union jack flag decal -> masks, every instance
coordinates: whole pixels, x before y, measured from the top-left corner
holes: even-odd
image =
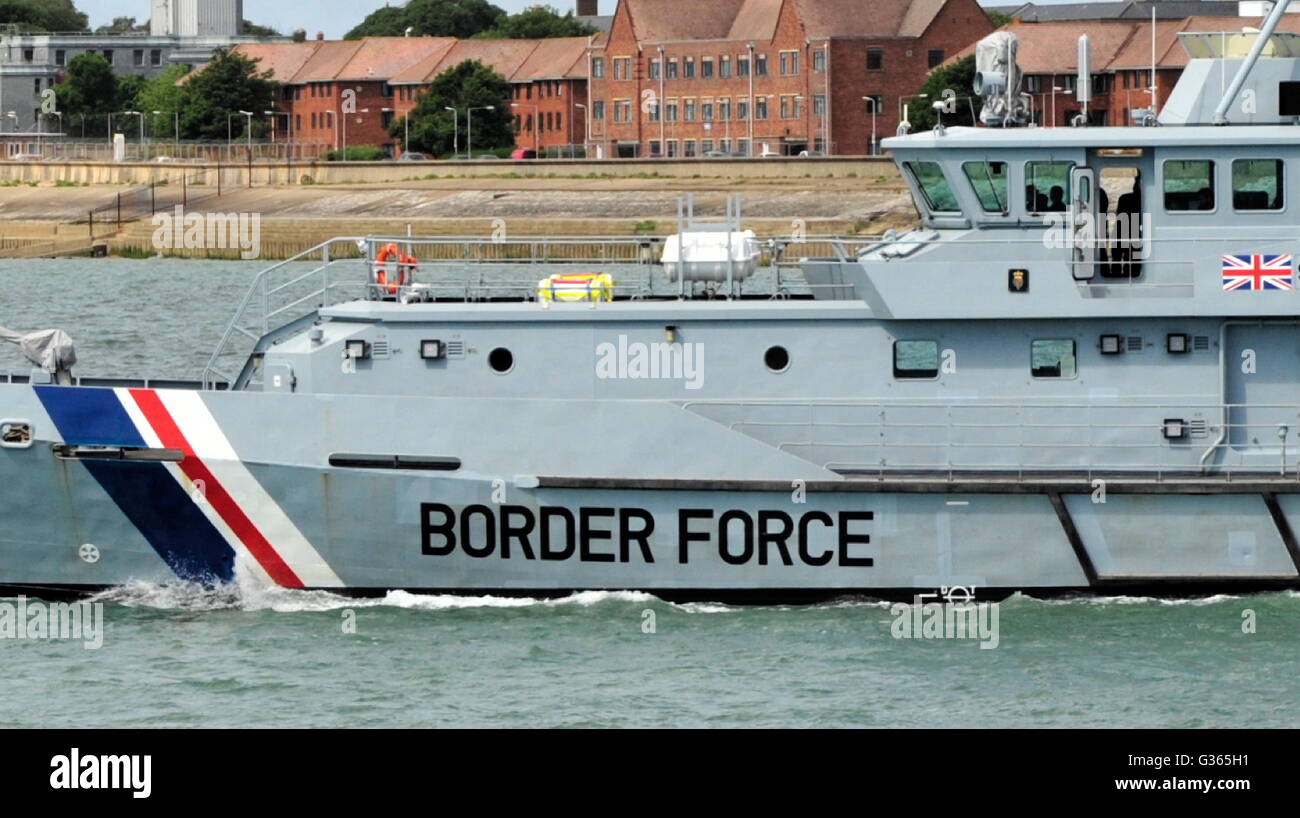
[[[1223,255],[1222,260],[1223,291],[1293,290],[1293,258],[1291,254],[1279,255],[1256,255]]]

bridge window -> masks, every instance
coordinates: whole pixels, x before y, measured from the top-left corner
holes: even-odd
[[[1265,159],[1244,159],[1232,161],[1232,175],[1233,207],[1237,210],[1282,210],[1284,205],[1283,169],[1284,165],[1283,160]]]
[[[894,377],[902,379],[933,379],[939,376],[939,344],[934,341],[898,340],[894,345]]]
[[[992,213],[1006,213],[1008,209],[1008,166],[1006,162],[967,162],[963,164],[964,172],[972,185],[984,211]]]
[[[942,212],[949,213],[960,212],[960,206],[938,163],[926,161],[904,163],[921,189],[929,209],[933,212]]]
[[[1077,374],[1076,342],[1072,340],[1060,339],[1032,340],[1031,349],[1031,375],[1036,378],[1074,378]]]
[[[1209,160],[1168,160],[1163,164],[1165,209],[1169,211],[1181,212],[1186,211],[1213,211],[1215,206],[1214,162]]]
[[[1025,170],[1026,192],[1025,208],[1029,213],[1062,212],[1067,211],[1070,198],[1070,175],[1075,163],[1069,162],[1041,161],[1026,162]]]

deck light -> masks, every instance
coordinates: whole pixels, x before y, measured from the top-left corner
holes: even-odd
[[[1116,334],[1108,334],[1100,336],[1100,351],[1102,355],[1117,355],[1123,353],[1123,346],[1121,336]]]
[[[1163,435],[1166,440],[1180,440],[1185,439],[1188,435],[1187,423],[1182,419],[1170,419],[1168,418],[1163,420]]]
[[[368,360],[370,357],[370,343],[364,340],[348,340],[345,345],[345,353],[344,357],[353,360]]]
[[[445,358],[445,347],[441,341],[436,339],[428,339],[420,341],[420,357],[424,360],[441,360]]]
[[[1168,354],[1186,354],[1189,350],[1189,338],[1187,334],[1179,333],[1172,333],[1167,335],[1166,345]]]

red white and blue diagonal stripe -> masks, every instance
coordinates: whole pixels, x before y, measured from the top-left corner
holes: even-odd
[[[1225,291],[1293,290],[1293,257],[1289,254],[1270,255],[1266,254],[1254,254],[1252,255],[1223,255],[1222,260],[1222,284]]]
[[[36,387],[37,394],[65,442],[74,445],[128,446],[179,450],[184,457],[177,463],[84,460],[89,471],[172,570],[182,579],[205,582],[228,582],[235,578],[235,564],[246,565],[256,578],[285,587],[341,587],[341,580],[243,463],[219,427],[199,392],[59,387]]]

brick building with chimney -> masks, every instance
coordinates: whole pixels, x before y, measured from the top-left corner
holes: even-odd
[[[590,92],[589,137],[593,155],[608,157],[661,156],[686,158],[717,152],[751,155],[796,154],[806,149],[840,155],[869,153],[872,148],[873,106],[876,141],[895,132],[903,103],[923,83],[928,71],[995,29],[975,0],[878,0],[866,8],[860,0],[713,0],[706,4],[676,0],[619,0],[608,34],[594,37],[589,55]]]

